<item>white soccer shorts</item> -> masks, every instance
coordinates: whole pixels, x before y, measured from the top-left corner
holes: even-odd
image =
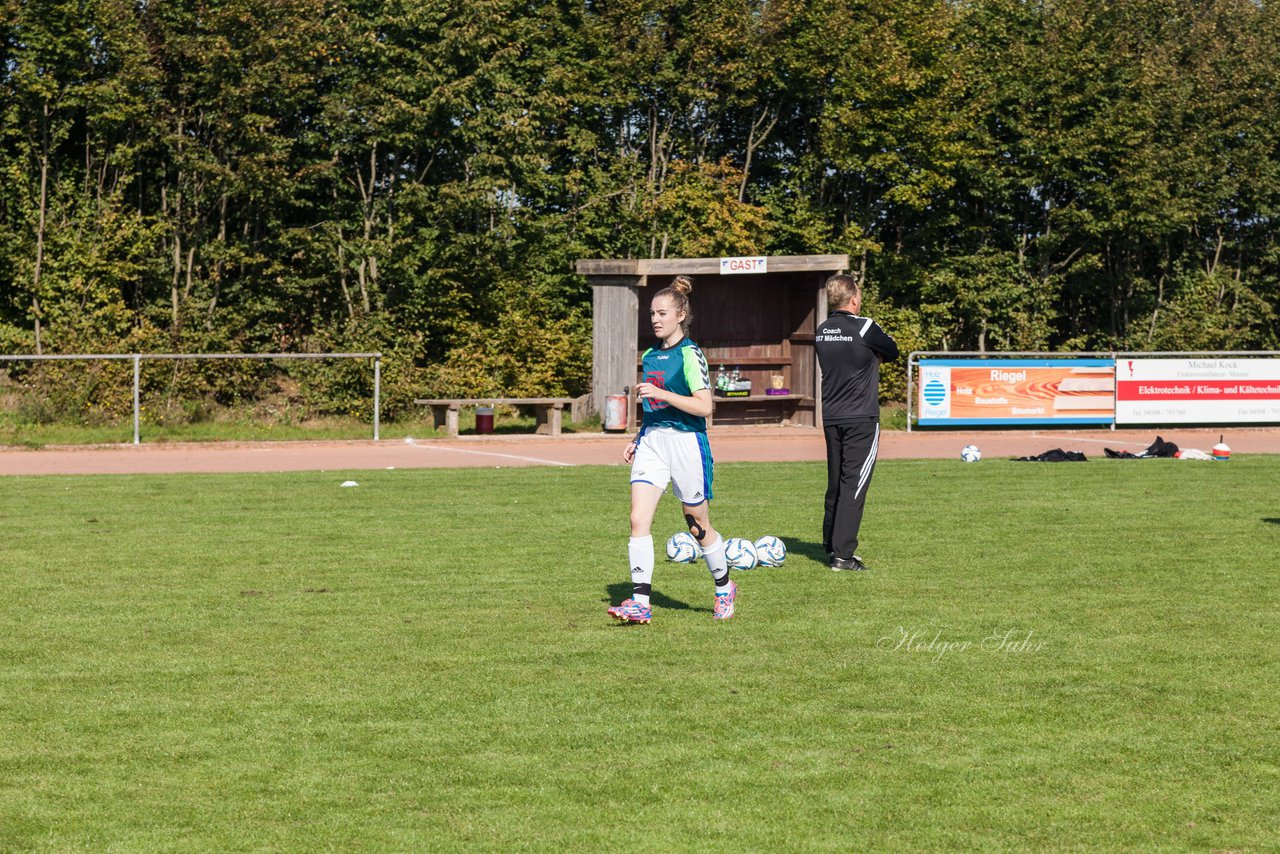
[[[697,505],[712,498],[713,462],[706,432],[686,431],[665,427],[644,430],[632,462],[631,483],[649,483],[663,490],[670,484],[675,497],[685,505]]]

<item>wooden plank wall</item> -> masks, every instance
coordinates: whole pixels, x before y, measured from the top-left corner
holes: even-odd
[[[694,314],[690,335],[703,351],[713,375],[722,364],[728,372],[736,366],[761,391],[767,386],[768,376],[781,370],[786,376],[791,358],[788,338],[788,314],[786,284],[795,274],[768,274],[757,276],[696,276],[691,300]],[[656,344],[648,316],[648,300],[650,293],[642,293],[636,331],[639,351]],[[655,292],[661,288],[656,285],[647,290]]]
[[[792,347],[792,362],[793,390],[814,397],[815,408],[798,411],[794,419],[799,425],[812,426],[816,424],[817,401],[820,397],[819,378],[814,340],[818,318],[815,307],[819,304],[825,304],[825,290],[823,284],[828,273],[796,275],[788,291],[791,326],[789,339]]]
[[[593,386],[591,396],[592,411],[604,415],[606,396],[620,394],[635,383],[636,371],[634,340],[627,330],[633,330],[639,302],[638,295],[643,277],[630,277],[631,284],[593,285]]]
[[[830,315],[825,284],[826,276],[818,276],[816,280],[816,290],[813,321],[811,328],[815,334],[819,324]],[[821,389],[821,372],[817,359],[815,347],[813,353],[814,389],[815,407],[814,426],[822,428],[821,407],[822,398]]]
[[[754,394],[763,394],[773,374],[783,375],[783,384],[795,394],[817,398],[819,392],[814,337],[820,304],[825,318],[824,282],[830,272],[799,271],[748,276],[695,276],[691,299],[694,316],[690,334],[704,352],[713,378],[722,366],[729,373],[736,367],[742,376],[752,380]],[[655,344],[647,308],[651,296],[667,284],[665,276],[639,292],[635,330],[637,353]],[[718,410],[716,419],[725,423],[752,419],[753,412],[744,405],[736,405]],[[814,425],[815,409],[808,405],[797,408],[792,419],[797,424]]]

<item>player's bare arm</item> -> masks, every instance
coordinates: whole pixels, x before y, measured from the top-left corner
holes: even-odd
[[[685,412],[695,416],[706,417],[711,416],[713,404],[712,392],[708,389],[701,389],[688,396],[676,394],[653,384],[641,382],[634,387],[639,398],[648,398],[667,403]]]

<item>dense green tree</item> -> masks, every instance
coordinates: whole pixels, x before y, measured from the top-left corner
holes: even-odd
[[[1280,188],[1280,8],[1250,0],[980,0],[960,4],[943,0],[468,0],[0,0],[0,348],[7,352],[99,350],[385,350],[393,411],[416,393],[580,393],[589,382],[590,294],[571,269],[575,257],[849,252],[887,325],[912,349],[1269,348],[1280,346],[1280,249],[1275,228]],[[329,386],[334,411],[353,404],[367,375],[304,369],[296,377],[305,388]],[[217,399],[234,398],[227,365],[188,381]]]

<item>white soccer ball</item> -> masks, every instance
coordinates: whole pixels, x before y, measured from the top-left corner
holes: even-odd
[[[691,563],[696,561],[702,556],[702,551],[698,543],[690,533],[681,531],[671,536],[666,545],[666,553],[669,560],[674,562]]]
[[[747,539],[734,537],[727,540],[725,547],[725,555],[728,566],[734,569],[747,570],[755,568],[759,562],[757,553],[753,542]]]
[[[754,547],[757,554],[758,561],[761,566],[781,566],[785,560],[787,553],[786,547],[782,540],[775,536],[768,535],[755,540]]]
[[[981,459],[981,452],[976,445],[970,444],[963,448],[960,455],[962,460],[969,463],[976,462]]]

